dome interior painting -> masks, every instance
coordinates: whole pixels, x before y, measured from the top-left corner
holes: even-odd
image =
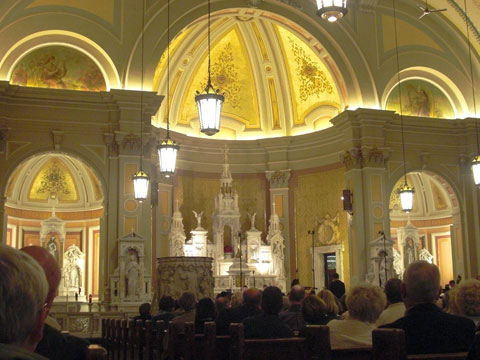
[[[341,111],[344,101],[342,93],[338,88],[342,81],[335,73],[335,65],[320,44],[308,33],[284,19],[264,12],[251,15],[234,16],[221,12],[212,15],[211,69],[213,87],[219,89],[225,96],[222,112],[222,128],[216,139],[252,139],[304,134],[332,126],[328,121]],[[206,19],[188,25],[171,43],[170,88],[170,120],[173,130],[192,136],[203,136],[198,129],[198,110],[193,96],[204,88],[208,78],[208,56]],[[163,54],[155,70],[154,89],[163,94],[167,92],[166,55]],[[166,101],[152,124],[158,127],[166,127]]]
[[[7,188],[7,206],[22,209],[35,209],[54,208],[70,211],[96,210],[102,208],[103,194],[100,184],[90,168],[80,161],[70,156],[57,154],[44,154],[28,160],[18,167],[10,179]]]
[[[10,83],[16,85],[35,87],[66,89],[88,91],[107,91],[106,83],[103,75],[100,69],[92,59],[84,53],[70,47],[54,45],[38,48],[33,50],[20,59],[14,68],[11,76]]]

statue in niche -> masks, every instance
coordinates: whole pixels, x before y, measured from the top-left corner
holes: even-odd
[[[58,262],[58,250],[55,236],[52,235],[49,240],[46,247],[48,252],[54,257],[57,262]]]
[[[379,259],[380,257],[379,264],[379,285],[383,288],[387,280],[387,276],[386,257],[386,252],[382,250],[379,254]]]
[[[401,263],[402,261],[400,252],[395,248],[393,248],[393,268],[396,275],[400,278],[402,278],[402,267]]]
[[[284,245],[283,238],[280,234],[271,239],[272,253],[272,266],[273,274],[280,278],[285,278],[284,257],[284,250],[285,246]]]
[[[255,221],[256,213],[252,213],[254,214],[252,215],[249,213],[247,213],[248,216],[250,220],[251,224],[251,230],[256,229],[255,226]]]
[[[65,278],[66,286],[69,288],[79,288],[81,284],[81,276],[80,278],[81,271],[79,267],[76,263],[69,263],[65,269]]]
[[[405,244],[404,251],[404,266],[405,268],[411,263],[415,261],[415,247],[413,239],[410,236],[405,239],[406,246]]]
[[[128,297],[139,296],[140,276],[140,267],[138,263],[138,259],[137,252],[133,249],[128,250],[128,262],[125,269],[125,274],[127,294]]]
[[[201,222],[202,218],[204,212],[198,213],[194,210],[192,210],[194,214],[197,221],[197,226],[195,230],[202,230]]]

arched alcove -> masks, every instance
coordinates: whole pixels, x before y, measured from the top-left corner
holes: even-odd
[[[5,193],[5,211],[7,218],[6,244],[16,248],[33,245],[45,247],[54,255],[62,269],[62,279],[57,300],[61,301],[77,293],[86,300],[90,294],[95,298],[99,295],[100,257],[100,219],[103,215],[104,190],[101,183],[92,169],[83,162],[69,155],[58,153],[44,153],[29,158],[18,165],[9,178]]]

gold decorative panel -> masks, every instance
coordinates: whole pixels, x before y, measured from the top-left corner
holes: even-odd
[[[126,217],[128,216],[124,217],[124,234],[126,234],[137,231],[137,218],[135,217]]]
[[[247,50],[239,31],[235,25],[226,31],[212,47],[211,56],[212,83],[214,87],[219,89],[225,96],[225,101],[222,108],[222,115],[238,121],[248,128],[255,129],[260,128],[260,123],[255,82]],[[198,111],[194,99],[194,92],[204,90],[207,80],[207,68],[208,62],[207,51],[202,54],[195,54],[195,56],[202,56],[202,60],[197,66],[189,83],[190,85],[183,95],[178,123],[188,125],[192,119],[198,119]]]
[[[376,175],[371,176],[371,181],[372,201],[376,202],[380,202],[382,201],[382,197],[381,195],[382,191],[381,186],[381,180],[380,176]]]
[[[168,215],[168,203],[169,193],[166,191],[161,191],[160,196],[161,202],[160,200],[161,207],[160,207],[162,215]]]
[[[130,199],[128,200],[126,200],[125,203],[124,207],[126,211],[132,212],[136,210],[138,205],[137,201]]]
[[[134,188],[133,183],[132,176],[137,172],[138,166],[137,164],[126,164],[125,166],[124,181],[124,188],[125,194],[133,194],[134,192]]]
[[[106,91],[106,84],[102,73],[93,60],[83,53],[75,49],[64,46],[47,46],[35,50],[29,53],[18,62],[11,76],[10,83],[23,86],[49,88],[65,89],[89,91]]]
[[[434,205],[436,210],[442,210],[447,209],[448,205],[443,193],[437,185],[431,179],[430,181],[430,185],[432,190],[432,194],[434,201]]]
[[[343,205],[340,196],[344,187],[344,169],[341,168],[307,175],[299,175],[297,181],[297,185],[294,189],[295,207],[295,225],[297,244],[297,263],[300,282],[307,284],[312,282],[311,266],[312,262],[310,248],[311,250],[311,238],[307,232],[313,228],[318,220],[332,214],[339,214],[339,232],[340,230],[339,242],[344,245],[343,270],[347,277],[349,269],[347,222],[346,213],[343,209]]]
[[[73,179],[72,175],[66,165],[59,158],[50,158],[41,168],[35,177],[30,189],[28,198],[31,200],[38,200],[45,201],[50,197],[59,199],[59,201],[77,201],[78,199],[77,189]]]
[[[317,54],[304,41],[287,29],[279,25],[274,25],[278,37],[287,67],[289,77],[290,89],[290,93],[292,97],[294,112],[294,125],[300,125],[305,123],[304,118],[315,109],[323,105],[329,105],[340,109],[340,99],[333,76]]]
[[[273,78],[269,78],[268,81],[270,96],[272,112],[272,128],[275,129],[280,129],[281,127],[280,122],[278,102],[277,95],[275,87],[275,82]]]
[[[274,203],[275,203],[276,210],[276,214],[280,217],[284,217],[283,204],[283,196],[281,195],[275,195]]]
[[[96,201],[104,199],[103,198],[103,193],[102,188],[97,178],[92,171],[88,166],[85,166],[85,168],[87,172],[92,185],[94,190],[95,198]]]

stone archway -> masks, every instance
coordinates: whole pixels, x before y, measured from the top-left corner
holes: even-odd
[[[402,275],[405,268],[409,263],[415,260],[425,260],[436,264],[440,270],[442,287],[450,280],[455,279],[457,275],[463,273],[463,253],[455,247],[457,237],[461,236],[460,227],[460,216],[459,203],[455,192],[445,179],[434,173],[428,171],[408,172],[407,177],[408,184],[415,187],[415,192],[413,210],[408,214],[402,212],[397,190],[403,183],[403,178],[396,183],[390,196],[390,225],[394,251],[394,270],[398,276]]]
[[[80,301],[87,301],[90,294],[95,300],[100,292],[100,226],[103,213],[104,189],[95,172],[81,160],[66,154],[50,152],[36,155],[27,159],[17,166],[10,176],[5,191],[5,243],[16,248],[33,245],[46,247],[56,258],[62,270],[62,280],[59,287],[57,301],[68,301],[68,296],[72,301],[76,293]]]

